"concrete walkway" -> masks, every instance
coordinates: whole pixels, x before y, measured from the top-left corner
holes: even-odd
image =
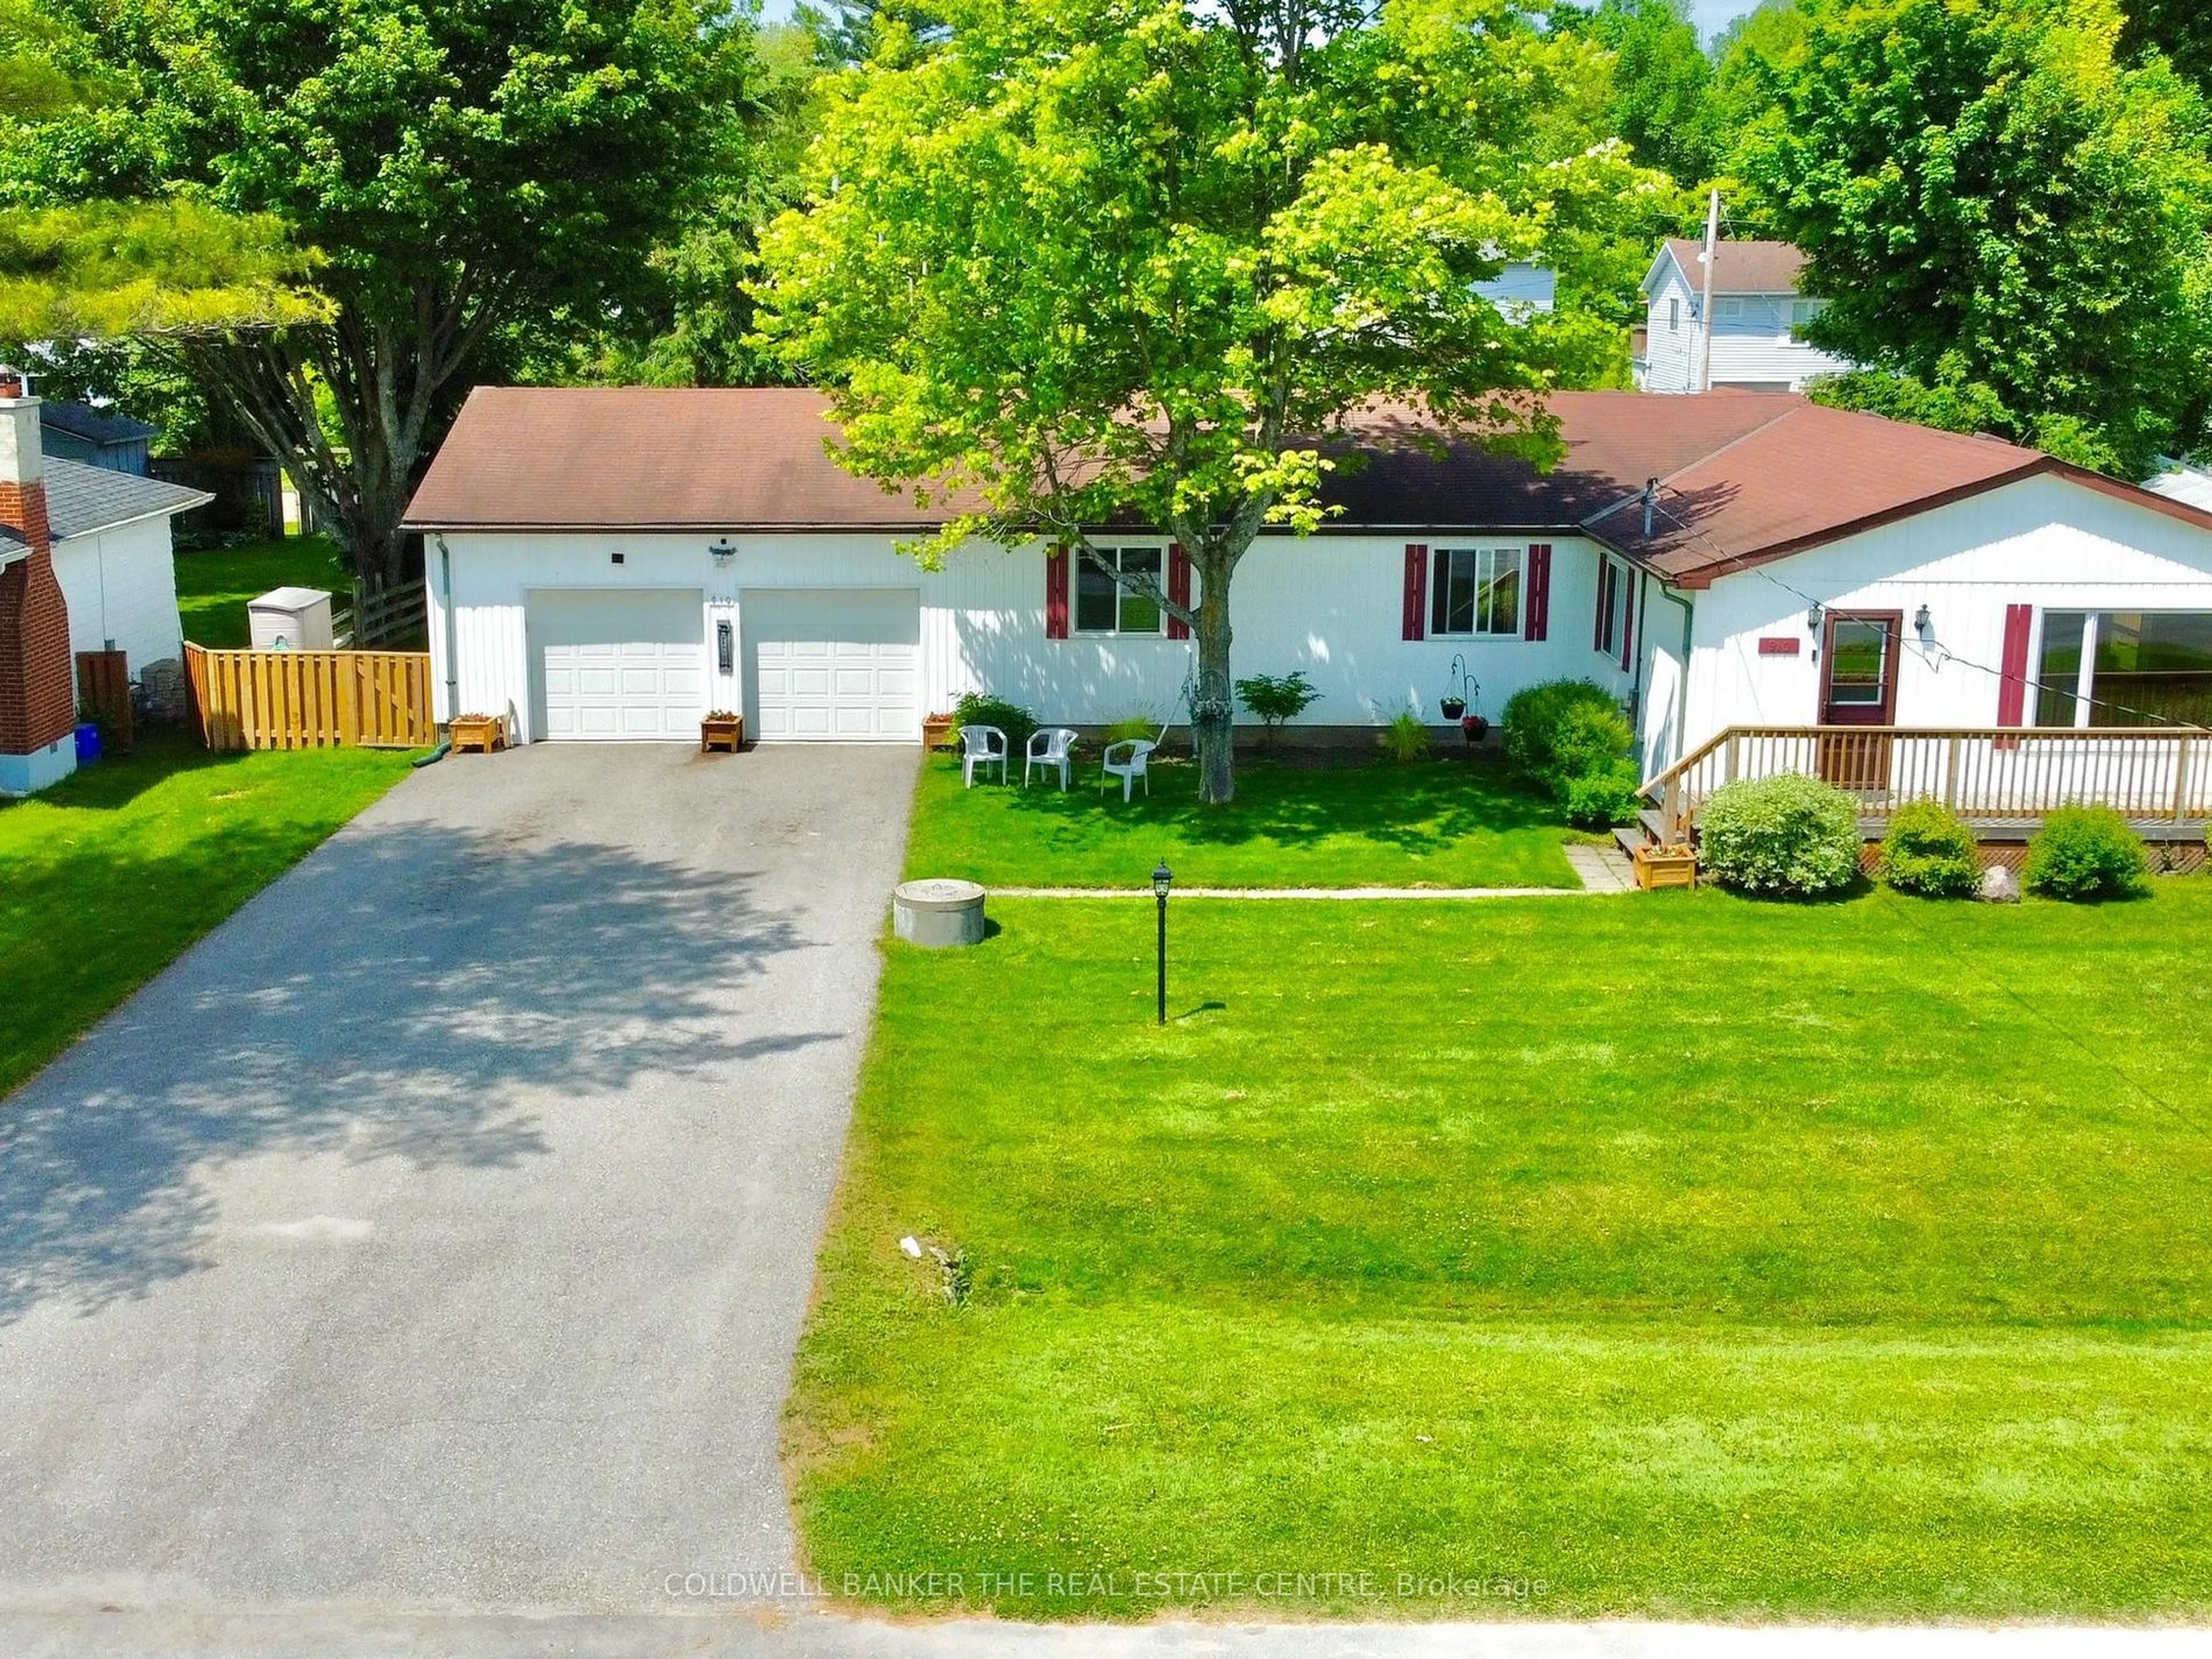
[[[1353,887],[1233,888],[1178,885],[1172,890],[1175,898],[1324,901],[1472,900],[1578,896],[1636,891],[1632,869],[1619,850],[1572,842],[1562,849],[1582,884],[1574,888],[1520,886],[1443,888],[1375,886]],[[1150,887],[1005,886],[990,889],[993,896],[1017,898],[1079,899],[1152,899],[1155,896]]]
[[[780,1413],[875,991],[878,939],[900,856],[916,753],[897,749],[771,750],[708,760],[682,746],[544,746],[490,757],[458,757],[415,775],[213,933],[0,1109],[0,1613],[54,1616],[0,1640],[0,1654],[98,1650],[60,1632],[112,1605],[151,1619],[157,1650],[191,1652],[190,1618],[313,1607],[356,1614],[469,1610],[665,1611],[668,1573],[787,1567],[794,1552],[777,1456]]]

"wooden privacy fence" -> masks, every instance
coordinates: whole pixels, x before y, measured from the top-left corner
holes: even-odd
[[[1725,782],[1790,772],[1818,777],[1854,793],[1866,817],[1885,817],[1905,801],[1923,797],[1940,800],[1970,820],[2032,820],[2069,803],[2106,805],[2138,821],[2186,821],[2212,814],[2212,731],[2176,727],[1921,729],[1889,726],[1729,727],[1650,781],[1643,792],[1659,806],[1668,834],[1678,836],[1692,826],[1705,800]]]
[[[427,652],[210,650],[187,644],[185,653],[196,727],[201,741],[212,750],[346,746],[423,747],[435,740],[431,709],[431,670]]]
[[[133,749],[135,734],[134,707],[126,654],[122,649],[77,652],[75,658],[80,717],[88,714],[102,726],[104,741],[118,753],[128,753]]]

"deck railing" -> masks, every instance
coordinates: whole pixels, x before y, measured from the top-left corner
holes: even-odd
[[[2132,819],[2185,821],[2212,814],[2212,730],[2171,727],[2079,729],[1743,726],[1727,728],[1646,782],[1643,793],[1659,810],[1668,839],[1686,838],[1706,799],[1726,782],[1791,772],[1822,778],[1856,794],[1866,817],[1883,817],[1908,799],[1932,797],[1971,820],[2031,820],[2062,805],[2076,803],[2109,805]]]

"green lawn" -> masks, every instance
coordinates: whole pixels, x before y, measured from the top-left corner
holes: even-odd
[[[152,975],[405,775],[409,757],[386,750],[334,750],[211,757],[173,734],[154,734],[129,758],[109,758],[32,799],[0,805],[0,986],[8,1013],[0,1024],[0,1096],[14,1089]]]
[[[1026,789],[982,782],[963,789],[957,759],[930,757],[918,786],[906,865],[910,876],[960,876],[991,885],[1148,886],[1152,868],[1164,859],[1181,884],[1234,886],[1529,886],[1571,888],[1578,884],[1560,849],[1573,836],[1547,802],[1516,787],[1500,765],[1439,761],[1404,767],[1364,762],[1316,769],[1240,758],[1236,801],[1227,808],[1201,809],[1196,799],[1196,767],[1184,761],[1153,762],[1152,793],[1122,803],[1117,783],[1110,794],[1098,790],[1096,750],[1085,756],[1070,792],[1037,783]]]
[[[250,640],[246,606],[250,600],[274,588],[289,585],[323,588],[342,600],[349,599],[352,580],[343,566],[336,544],[325,536],[317,535],[263,540],[232,549],[179,553],[175,559],[176,581],[185,638],[209,648],[243,647]]]
[[[787,1456],[813,1567],[860,1601],[936,1612],[988,1603],[1010,1616],[1136,1615],[1206,1601],[1263,1615],[1789,1618],[2207,1617],[2212,1592],[2212,880],[2168,878],[2149,901],[2103,908],[1939,906],[1878,894],[1827,907],[1758,905],[1715,893],[1449,904],[1183,902],[1173,908],[1171,1025],[1152,1025],[1152,905],[1131,901],[995,901],[1000,933],[966,952],[890,948],[880,1015],[788,1418]],[[905,1234],[966,1253],[967,1304],[946,1305],[934,1261],[901,1254]],[[932,1586],[866,1574],[957,1573]]]

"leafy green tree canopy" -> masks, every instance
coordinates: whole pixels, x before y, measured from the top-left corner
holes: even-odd
[[[1587,42],[1540,34],[1508,0],[1395,0],[1376,17],[1358,4],[1145,0],[954,0],[941,45],[878,17],[873,58],[836,81],[807,167],[808,205],[778,220],[765,239],[760,332],[790,366],[830,388],[848,468],[883,480],[921,480],[926,498],[964,487],[981,498],[918,554],[934,561],[976,535],[1014,544],[1041,533],[1091,557],[1087,528],[1133,520],[1172,534],[1193,559],[1199,590],[1189,605],[1127,574],[1192,628],[1197,648],[1191,714],[1208,801],[1232,795],[1229,593],[1237,563],[1262,527],[1318,528],[1327,438],[1353,410],[1389,399],[1545,453],[1556,441],[1539,394],[1616,350],[1613,323],[1582,313],[1509,319],[1476,289],[1507,261],[1578,246],[1663,183],[1593,136],[1603,59]]]
[[[325,307],[300,285],[313,261],[291,244],[282,225],[272,219],[232,216],[191,198],[91,201],[60,209],[46,204],[22,164],[22,147],[34,125],[95,107],[110,90],[97,76],[71,72],[66,61],[82,57],[83,40],[68,24],[19,0],[0,0],[0,338],[11,356],[44,341],[297,323],[322,318]]]
[[[1723,146],[1714,124],[1712,104],[1713,66],[1680,0],[1602,0],[1595,7],[1559,6],[1552,14],[1553,27],[1585,33],[1613,54],[1609,110],[1614,131],[1631,145],[1638,159],[1664,170],[1680,184],[1692,186],[1711,177],[1717,168]]]
[[[73,208],[0,210],[0,340],[23,343],[149,333],[185,335],[319,322],[329,315],[325,302],[297,285],[311,262],[290,244],[282,223],[267,216],[239,218],[181,199],[165,202],[97,202]]]
[[[2004,430],[2033,441],[2043,437],[2132,471],[2171,441],[2195,442],[2199,406],[2192,371],[2205,339],[2202,273],[2212,200],[2203,104],[2161,60],[2132,69],[2115,59],[2119,17],[2108,0],[1814,0],[1805,8],[1805,43],[1773,70],[1772,102],[1746,143],[1741,166],[1776,229],[1806,250],[1809,287],[1832,301],[1809,331],[1821,344],[1931,388],[1967,389],[2005,411]]]
[[[617,309],[646,282],[645,260],[716,176],[733,167],[750,25],[703,0],[58,0],[86,45],[64,68],[101,81],[107,95],[35,126],[21,148],[37,184],[55,203],[193,189],[220,209],[279,221],[296,243],[321,251],[317,285],[333,304],[330,324],[187,342],[195,370],[223,389],[246,424],[330,509],[359,568],[374,581],[398,574],[400,517],[419,465],[465,390],[471,366],[500,331],[555,314],[590,318]]]

